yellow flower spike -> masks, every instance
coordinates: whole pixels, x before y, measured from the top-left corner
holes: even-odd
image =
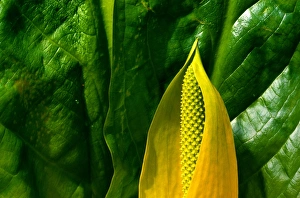
[[[190,198],[238,198],[238,181],[236,156],[232,131],[229,118],[223,101],[218,92],[211,83],[205,72],[201,62],[196,40],[193,45],[187,60],[185,64],[170,84],[162,98],[156,112],[149,130],[146,148],[139,186],[139,198],[181,198],[185,197]],[[181,107],[188,101],[182,101],[186,96],[182,96],[184,77],[188,68],[193,70],[192,72],[195,77],[200,89],[194,88],[188,89],[194,93],[200,90],[202,94],[191,94],[188,103],[198,106],[198,112],[192,111],[190,107]],[[183,119],[184,116],[192,120],[192,123]],[[188,138],[193,136],[194,140],[196,136],[196,141],[193,141]],[[189,125],[188,130],[182,124]],[[192,156],[191,160],[185,158]],[[184,154],[189,149],[190,153]],[[182,109],[186,109],[185,113]]]

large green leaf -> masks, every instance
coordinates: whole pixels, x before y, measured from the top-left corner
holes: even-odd
[[[172,0],[138,0],[89,0],[1,0],[0,6],[0,197],[105,197],[136,197],[148,129],[157,106],[168,84],[183,65],[195,37],[199,38],[199,47],[203,64],[211,80],[222,96],[232,122],[238,159],[240,197],[298,197],[300,192],[299,123],[300,46],[300,2],[296,0],[253,0],[249,1],[233,0]]]
[[[106,193],[113,173],[109,151],[105,143],[103,133],[103,125],[108,108],[109,62],[107,44],[99,5],[84,1],[10,1],[0,1],[0,64],[1,70],[0,93],[0,119],[1,125],[0,138],[0,197],[92,197],[90,196],[103,197]]]

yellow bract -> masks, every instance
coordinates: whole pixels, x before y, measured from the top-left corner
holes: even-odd
[[[181,198],[185,196],[188,198],[234,198],[238,197],[237,165],[232,131],[228,115],[224,104],[219,94],[210,81],[206,74],[201,62],[199,53],[196,40],[185,64],[170,84],[162,98],[154,117],[149,131],[144,159],[139,186],[139,197],[154,198]],[[181,94],[184,76],[188,68],[191,68],[198,84],[201,89],[202,97],[205,107],[199,107],[197,112],[192,112],[194,108],[184,107],[188,110],[184,112],[181,111]],[[187,144],[183,149],[181,136],[183,128],[181,124],[183,117],[196,114],[202,115],[201,108],[204,112],[205,120],[201,145],[197,143]],[[194,153],[198,150],[200,152],[193,158],[195,165],[194,170],[189,170],[191,179],[188,183],[188,188],[182,178],[182,167],[183,151]],[[196,132],[191,129],[188,133],[197,138]],[[201,116],[197,116],[195,121],[201,123]],[[193,102],[187,102],[193,106]],[[187,153],[190,157],[192,155]],[[187,115],[181,115],[182,113]]]

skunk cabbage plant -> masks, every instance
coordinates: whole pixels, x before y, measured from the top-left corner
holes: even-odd
[[[144,161],[141,175],[139,192],[141,197],[186,197],[190,198],[197,197],[201,198],[210,197],[214,198],[223,197],[238,197],[238,193],[237,164],[233,136],[230,121],[224,104],[218,92],[208,78],[202,65],[196,40],[193,45],[186,63],[172,81],[164,94],[156,112],[148,133],[148,137]]]
[[[300,86],[300,0],[58,0],[0,0],[0,197],[49,198],[55,197],[96,198],[131,198],[156,193],[154,197],[177,192],[179,197],[199,196],[203,193],[215,193],[208,196],[216,196],[229,193],[236,197],[238,184],[238,196],[244,198],[300,197]],[[236,177],[235,155],[237,160],[238,181]],[[196,37],[199,41],[197,47],[193,43]],[[192,52],[185,63],[192,45]]]

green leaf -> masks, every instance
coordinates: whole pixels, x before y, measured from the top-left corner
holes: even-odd
[[[229,32],[223,34],[222,40],[224,44],[220,46],[218,51],[219,55],[215,65],[215,72],[211,76],[222,95],[231,117],[235,138],[239,171],[239,191],[240,197],[299,197],[299,173],[300,163],[296,156],[298,155],[297,138],[299,131],[299,118],[300,114],[298,101],[299,95],[299,47],[300,31],[298,18],[300,13],[299,2],[295,1],[286,2],[282,1],[259,1],[243,12],[243,14],[235,20]]]
[[[300,46],[299,44],[289,64],[273,82],[263,94],[241,114],[231,122],[235,132],[237,153],[239,157],[240,183],[240,191],[241,197],[299,197],[300,174],[299,169],[300,165],[299,158],[300,151],[299,144],[299,125],[300,109],[299,99],[300,95],[299,88],[300,77],[299,79],[300,69],[299,65],[300,57]],[[251,166],[247,165],[251,160]]]
[[[256,3],[246,10],[234,21],[227,20],[226,27],[230,24],[230,28],[225,28],[220,43],[216,56],[217,57],[214,67],[214,71],[212,75],[212,80],[219,89],[224,99],[231,118],[234,118],[244,110],[260,96],[261,96],[278,75],[281,73],[288,64],[297,46],[300,37],[299,28],[300,21],[296,20],[300,15],[299,10],[299,5],[294,1],[287,2],[285,1],[269,1],[265,0]],[[237,8],[234,10],[229,9],[228,12],[231,13],[239,9]]]
[[[105,143],[103,133],[103,125],[108,108],[109,61],[107,45],[101,15],[97,6],[85,1],[0,1],[0,64],[1,70],[0,93],[0,156],[0,197],[89,197],[93,196],[102,197],[106,194],[113,173],[109,150]]]

